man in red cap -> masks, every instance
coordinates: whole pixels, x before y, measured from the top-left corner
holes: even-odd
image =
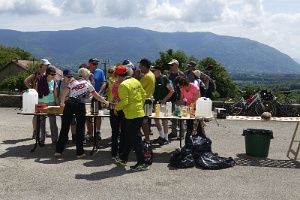
[[[121,82],[118,89],[118,93],[120,100],[115,108],[115,115],[119,110],[123,110],[126,119],[125,142],[124,150],[116,160],[116,162],[123,166],[127,165],[128,158],[131,148],[134,150],[137,158],[137,164],[129,168],[135,171],[144,171],[149,169],[149,165],[148,165],[144,154],[142,138],[140,131],[143,121],[145,115],[144,110],[144,104],[146,96],[146,93],[139,81],[131,77],[128,73],[128,69],[125,65],[121,65],[116,67],[115,72],[119,81]]]

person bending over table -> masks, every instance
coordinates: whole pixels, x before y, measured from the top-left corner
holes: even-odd
[[[79,79],[71,81],[62,94],[61,101],[61,106],[65,106],[64,109],[62,119],[62,126],[59,137],[56,147],[56,152],[54,155],[56,158],[61,156],[67,142],[69,129],[74,113],[77,122],[76,137],[76,154],[77,158],[85,157],[83,146],[83,135],[85,120],[86,111],[85,106],[85,96],[88,91],[99,101],[103,102],[107,108],[109,106],[109,102],[108,102],[96,92],[94,88],[88,80],[90,76],[90,71],[85,68],[80,68],[78,72]],[[65,103],[65,97],[69,92],[69,98]]]
[[[175,85],[177,85],[180,89],[181,94],[180,97],[180,105],[184,105],[184,99],[186,99],[186,106],[190,106],[191,103],[193,103],[195,109],[196,103],[196,102],[201,96],[200,91],[198,86],[193,83],[190,83],[188,79],[186,77],[182,76],[178,76],[175,80]],[[187,126],[187,133],[186,138],[192,134],[193,129],[194,119],[188,119],[186,120]],[[197,132],[199,136],[205,137],[205,136],[202,132],[202,130],[199,125],[197,131]]]

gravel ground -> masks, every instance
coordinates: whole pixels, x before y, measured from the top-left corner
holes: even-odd
[[[125,168],[114,164],[111,159],[109,138],[111,133],[108,118],[103,119],[101,149],[93,156],[88,155],[93,145],[88,143],[85,147],[87,157],[83,159],[76,159],[74,145],[69,144],[62,158],[58,159],[53,157],[55,149],[50,138],[46,138],[46,144],[43,148],[38,146],[35,152],[29,152],[33,147],[31,120],[32,116],[19,115],[20,110],[12,108],[0,108],[0,183],[0,199],[84,199],[94,198],[101,199],[229,199],[299,199],[299,190],[298,183],[300,178],[299,171],[300,165],[299,161],[293,161],[287,158],[286,154],[296,123],[288,122],[266,122],[218,120],[219,126],[214,121],[208,122],[205,128],[207,134],[213,142],[212,147],[213,152],[225,157],[233,157],[238,164],[234,167],[221,170],[203,170],[198,168],[178,169],[169,166],[170,153],[179,147],[179,140],[173,140],[170,144],[162,146],[154,145],[154,162],[150,170],[143,172],[137,172],[133,173],[129,171],[129,166],[135,164],[135,157],[132,152],[128,164]],[[260,128],[273,130],[274,138],[271,142],[268,158],[261,158],[249,157],[245,155],[245,140],[242,134],[244,128]],[[158,132],[154,126],[152,139],[158,137]],[[58,124],[60,128],[60,118]]]

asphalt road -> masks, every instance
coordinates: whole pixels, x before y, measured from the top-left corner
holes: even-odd
[[[198,168],[178,169],[169,166],[170,153],[179,147],[179,140],[173,140],[170,144],[162,146],[154,145],[154,162],[150,170],[143,172],[130,172],[129,166],[135,164],[135,156],[132,152],[128,164],[125,168],[112,163],[109,139],[111,132],[108,119],[103,120],[101,148],[94,156],[87,155],[84,159],[76,159],[74,145],[69,144],[61,159],[54,158],[55,147],[51,144],[51,139],[47,138],[45,147],[38,147],[34,153],[29,152],[33,146],[31,121],[32,117],[16,114],[21,111],[13,108],[0,108],[0,199],[110,199],[231,199],[265,199],[290,199],[299,199],[300,162],[287,159],[286,154],[296,123],[288,122],[261,122],[218,120],[219,126],[213,121],[209,122],[205,128],[207,134],[212,140],[212,150],[221,156],[234,158],[237,165],[231,168],[220,170],[203,170]],[[249,157],[245,155],[245,140],[242,134],[244,128],[260,128],[273,130],[274,138],[271,142],[268,158],[261,158]],[[92,150],[92,144],[88,143],[85,148],[87,154]],[[153,126],[154,135],[152,139],[158,137],[158,132]],[[60,127],[60,118],[58,122]]]

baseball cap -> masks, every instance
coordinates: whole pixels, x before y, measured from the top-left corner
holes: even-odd
[[[118,75],[126,75],[127,73],[127,67],[124,65],[120,65],[115,68],[115,73]]]
[[[138,63],[142,64],[148,67],[152,66],[151,65],[151,61],[149,59],[145,58],[141,59]]]
[[[187,64],[188,68],[190,66],[195,68],[197,64],[196,63],[195,61],[191,61]]]
[[[63,69],[63,74],[64,76],[73,75],[71,71],[72,70],[66,69],[64,71]]]
[[[46,59],[41,59],[40,62],[41,65],[51,65],[51,63]]]
[[[128,67],[132,68],[132,70],[136,70],[136,66],[129,60],[124,60],[122,64],[123,65],[127,66]]]
[[[161,71],[163,69],[159,66],[155,66],[151,67],[151,69],[152,71],[159,70]]]
[[[90,59],[89,59],[88,63],[97,62],[98,62],[100,61],[96,58],[92,58]]]
[[[178,65],[179,65],[179,63],[176,59],[172,59],[168,64],[169,65],[174,64],[174,63]]]

